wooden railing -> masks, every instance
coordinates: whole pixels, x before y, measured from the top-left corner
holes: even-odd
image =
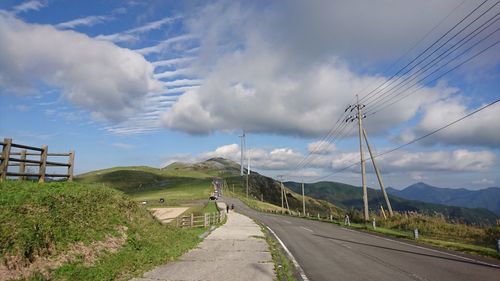
[[[0,157],[0,182],[3,181],[9,177],[18,177],[19,180],[24,180],[28,177],[37,177],[39,182],[45,182],[46,177],[57,178],[65,178],[69,181],[73,181],[73,174],[74,160],[75,152],[71,151],[67,153],[48,153],[48,146],[44,144],[41,148],[13,143],[11,138],[5,138],[3,142],[0,142],[2,146],[2,153]],[[46,173],[48,167],[67,167],[67,173]],[[68,157],[68,161],[64,163],[60,162],[48,161],[47,157]],[[29,172],[25,171],[27,167],[38,167],[38,173]],[[9,167],[19,167],[18,173],[9,171]],[[39,160],[26,159],[29,156],[40,156]],[[20,156],[17,158],[11,156],[13,156]],[[14,148],[18,151],[13,151]]]
[[[185,216],[181,216],[176,218],[176,226],[181,228],[186,227],[208,227],[208,226],[220,223],[224,220],[225,216],[225,211],[221,211],[218,213],[206,213],[202,215],[196,215],[192,214]]]

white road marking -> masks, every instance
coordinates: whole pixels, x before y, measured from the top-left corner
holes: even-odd
[[[266,226],[268,229],[274,236],[278,241],[285,251],[291,260],[292,262],[299,272],[303,281],[309,281],[304,271],[292,254],[281,240],[276,234],[270,227]]]
[[[419,246],[387,238],[381,237],[367,233],[341,227],[341,228],[345,230],[362,234],[385,240],[416,248],[442,254],[469,261],[480,264],[486,265],[497,268],[500,268],[500,266],[498,265],[488,263],[473,259],[453,254],[437,250]]]
[[[312,233],[314,232],[314,231],[306,227],[300,226],[300,228],[301,228]]]

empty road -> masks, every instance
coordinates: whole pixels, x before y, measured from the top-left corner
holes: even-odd
[[[228,203],[234,204],[236,210],[260,222],[274,231],[293,255],[309,280],[317,281],[326,280],[467,280],[500,280],[500,262],[493,259],[478,258],[450,251],[443,251],[390,238],[381,237],[344,228],[337,225],[291,217],[256,212],[236,199],[224,198]]]

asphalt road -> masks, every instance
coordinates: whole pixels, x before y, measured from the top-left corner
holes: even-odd
[[[293,255],[309,280],[317,281],[326,280],[448,280],[500,280],[500,262],[494,259],[480,258],[451,251],[446,251],[424,246],[401,240],[377,236],[348,229],[332,224],[291,217],[256,212],[236,199],[224,198],[227,203],[235,205],[235,210],[256,220],[272,229]]]

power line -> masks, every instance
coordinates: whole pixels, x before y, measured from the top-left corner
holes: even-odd
[[[500,13],[498,13],[492,17],[447,49],[425,65],[410,75],[406,77],[400,82],[380,95],[379,95],[370,103],[377,104],[382,100],[386,98],[397,94],[395,91],[400,89],[407,84],[422,75],[433,67],[439,64],[444,59],[477,36],[483,32],[489,27],[498,21],[498,16]],[[459,55],[451,59],[438,69],[438,70],[449,64],[472,49],[484,41],[499,30],[497,29],[485,37],[476,42]],[[420,61],[419,64],[429,57],[428,55],[424,60]],[[401,77],[400,77],[393,81],[398,81]],[[420,79],[417,83],[422,81],[425,79]],[[428,78],[431,75],[428,75],[424,78]],[[432,74],[433,74],[438,71],[433,71]],[[404,74],[408,74],[407,70]],[[493,7],[492,5],[488,11]],[[445,45],[443,44],[440,48]],[[409,70],[415,69],[413,68]],[[454,36],[453,38],[459,33]]]
[[[403,67],[391,76],[387,81],[383,83],[360,99],[359,102],[364,102],[370,99],[374,92],[384,85],[388,82],[389,82],[417,60],[435,45],[445,37],[463,22],[488,1],[489,0],[485,0],[477,6],[450,29],[435,41],[423,51],[420,53],[408,63]]]
[[[421,64],[478,20],[495,7],[500,2],[498,1],[484,11],[478,16],[458,31],[437,48],[414,65],[411,65],[424,55],[454,30],[469,18],[489,0],[485,0],[477,6],[457,23],[445,33],[382,84],[377,87],[362,98],[367,100],[376,97],[372,102],[377,107],[387,107],[384,103],[409,90],[455,60],[478,44],[485,40],[484,38],[460,54],[426,76],[402,91],[390,93],[395,89],[399,90],[418,77],[424,74],[430,69],[438,64],[444,59],[464,45],[498,20],[493,20],[498,16],[498,13],[494,16],[453,45],[424,66],[413,73],[409,76],[403,78],[401,82],[394,86],[388,92],[387,88]],[[315,158],[316,152],[333,140],[333,144],[341,138],[351,133],[345,134],[346,124],[342,122],[346,115],[347,109],[337,121],[325,137],[318,141],[316,145],[310,149],[307,155],[291,170],[285,175],[289,175],[294,171],[306,168]],[[465,2],[462,2],[456,7],[440,22],[432,29],[398,60],[399,61],[405,56],[433,31],[440,25],[459,7]],[[477,56],[485,51],[484,50],[442,74],[439,78],[443,76]],[[420,87],[406,95],[389,104],[397,102],[424,87]],[[396,79],[393,79],[410,66],[412,67]],[[494,21],[476,33],[475,32],[492,20]],[[370,109],[367,113],[374,114],[378,111]],[[383,90],[386,90],[384,94],[376,96]],[[438,80],[434,79],[426,84]],[[490,33],[487,37],[491,36],[494,33]],[[388,83],[383,89],[379,89]],[[488,49],[494,46],[489,46]]]
[[[461,121],[472,116],[485,109],[499,102],[500,102],[500,98],[477,109],[467,114],[462,117],[451,122],[431,132],[419,137],[412,140],[406,143],[381,153],[375,155],[373,158],[376,158],[393,152],[403,148],[407,146],[417,142],[432,135],[441,131]],[[335,171],[327,175],[315,179],[312,181],[318,181],[329,177],[333,175],[344,171],[348,169],[361,163],[362,162],[358,161]],[[367,161],[371,159],[370,157]]]

